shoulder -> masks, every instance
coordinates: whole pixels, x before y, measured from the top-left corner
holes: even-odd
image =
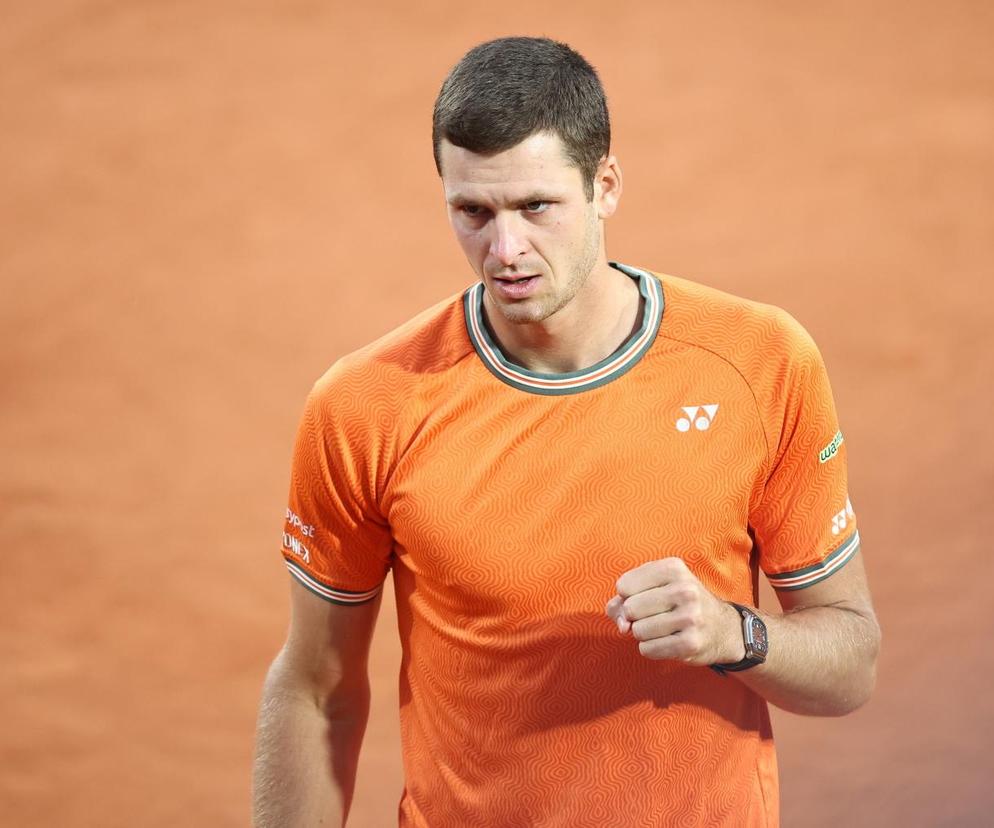
[[[750,300],[674,276],[656,274],[664,289],[665,307],[660,336],[704,349],[730,364],[751,384],[772,378],[785,371],[820,359],[817,347],[809,334],[793,316],[782,308]]]
[[[784,437],[803,410],[828,412],[828,419],[834,420],[834,405],[822,358],[811,336],[797,320],[782,308],[746,299],[676,277],[658,275],[663,286],[665,307],[659,336],[670,343],[704,352],[706,358],[698,361],[705,375],[733,372],[743,384],[753,402],[766,443],[769,463],[773,464],[785,443]]]
[[[462,294],[452,296],[419,314],[404,324],[367,345],[340,358],[315,382],[306,399],[301,422],[301,432],[307,434],[321,456],[346,458],[369,479],[381,487],[403,444],[438,396],[438,391],[471,351],[462,308]]]
[[[351,403],[360,409],[369,410],[397,403],[415,393],[423,383],[446,373],[469,355],[472,349],[465,327],[462,291],[427,309],[400,326],[363,347],[338,359],[314,384],[310,397],[311,404],[340,408]]]

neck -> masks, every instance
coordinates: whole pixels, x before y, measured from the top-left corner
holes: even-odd
[[[567,305],[540,323],[511,324],[484,299],[485,315],[491,330],[506,356],[521,367],[540,373],[565,373],[586,369],[611,355],[631,336],[641,323],[644,303],[634,280],[605,263],[592,271],[583,286]]]

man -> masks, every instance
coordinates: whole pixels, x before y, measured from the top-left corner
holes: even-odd
[[[400,805],[400,824],[413,826],[650,825],[775,825],[779,816],[776,768],[766,700],[797,713],[839,716],[861,705],[871,693],[879,639],[846,490],[846,453],[821,358],[805,332],[784,312],[606,260],[603,225],[617,207],[623,185],[600,81],[585,60],[566,46],[544,39],[509,38],[486,43],[469,52],[446,79],[434,109],[434,147],[452,227],[480,282],[336,365],[313,387],[295,450],[283,554],[292,577],[292,620],[288,640],[268,673],[260,717],[255,785],[257,825],[341,824],[347,814],[368,707],[367,655],[384,577],[393,569],[402,646],[401,717],[406,785]],[[783,614],[756,611],[758,570],[776,587]]]

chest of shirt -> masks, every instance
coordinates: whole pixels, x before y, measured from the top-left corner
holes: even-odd
[[[465,592],[468,599],[512,582],[519,602],[546,601],[547,583],[567,580],[578,584],[575,599],[586,607],[594,594],[601,595],[623,571],[660,556],[679,555],[717,589],[723,580],[740,578],[749,556],[748,514],[766,458],[766,443],[749,390],[733,372],[685,370],[668,372],[664,359],[605,386],[579,395],[535,396],[489,382],[446,396],[417,424],[391,476],[387,514],[394,539],[397,563],[417,577],[448,591]]]

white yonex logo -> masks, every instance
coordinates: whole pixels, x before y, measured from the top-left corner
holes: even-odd
[[[854,516],[854,512],[848,497],[847,496],[845,508],[832,517],[832,533],[837,535],[847,527],[848,523]]]
[[[309,551],[305,545],[298,539],[287,532],[283,532],[283,548],[289,551],[296,556],[300,558],[306,563],[310,563],[310,556]]]
[[[686,416],[679,418],[676,422],[676,427],[679,432],[688,432],[692,426],[701,431],[709,430],[719,406],[718,404],[708,404],[706,405],[681,407]]]

